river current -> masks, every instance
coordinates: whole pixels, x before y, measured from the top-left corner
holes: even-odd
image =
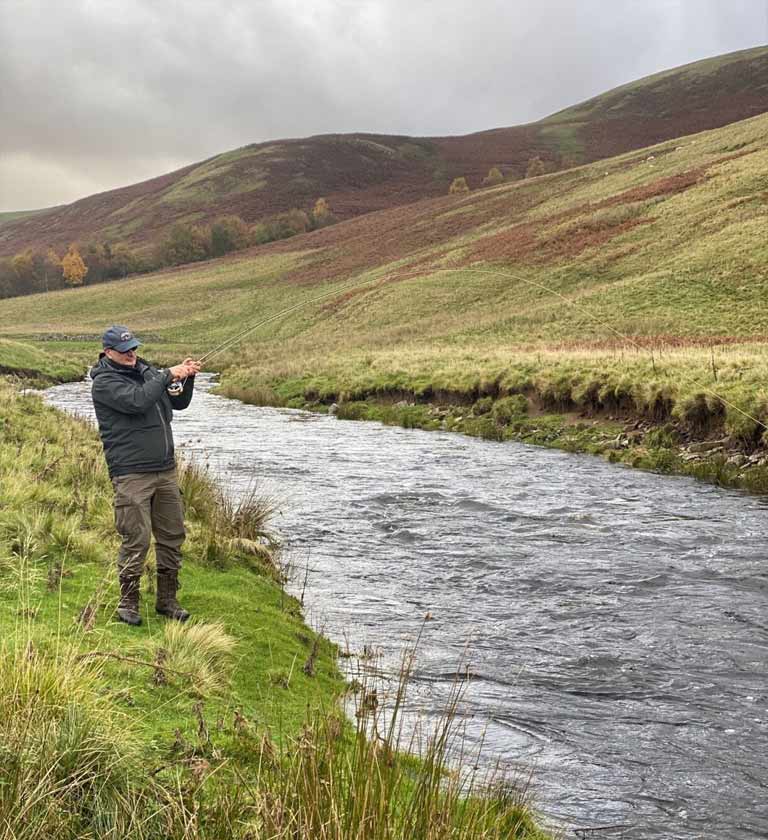
[[[445,701],[460,663],[470,671],[462,707],[469,739],[485,737],[485,755],[534,772],[531,784],[538,806],[572,837],[574,829],[600,829],[583,837],[745,840],[768,837],[768,509],[762,500],[677,477],[662,477],[609,464],[597,458],[511,443],[501,444],[445,433],[401,429],[290,410],[252,407],[208,393],[210,377],[201,376],[192,406],[173,422],[177,447],[207,464],[230,492],[242,495],[254,482],[281,502],[276,523],[298,568],[310,568],[305,597],[309,621],[342,645],[377,647],[390,662],[421,631],[412,703],[429,716]],[[92,418],[88,386],[77,382],[48,390],[49,403]]]

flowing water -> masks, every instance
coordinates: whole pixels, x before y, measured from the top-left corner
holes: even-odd
[[[606,838],[717,838],[721,840],[768,837],[768,620],[767,509],[759,499],[679,478],[661,477],[608,464],[597,458],[508,443],[500,444],[449,434],[392,428],[295,411],[253,407],[206,393],[211,381],[202,376],[191,409],[175,416],[176,443],[209,465],[233,493],[243,493],[254,479],[282,500],[278,526],[300,563],[310,567],[306,596],[309,619],[342,644],[377,646],[392,659],[423,625],[413,702],[429,715],[445,700],[467,646],[470,675],[463,710],[470,739],[485,736],[487,752],[514,765],[534,769],[532,785],[539,805],[573,836],[574,829],[601,829],[583,836]],[[48,400],[61,408],[90,415],[88,387],[80,382],[51,389]]]

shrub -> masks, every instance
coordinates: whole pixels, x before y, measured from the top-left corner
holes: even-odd
[[[517,394],[502,398],[496,401],[491,410],[491,416],[498,425],[507,425],[514,419],[526,414],[528,410],[528,403],[526,398],[522,395]]]
[[[449,194],[460,194],[469,193],[470,189],[467,183],[466,178],[462,176],[453,179],[449,189]]]
[[[211,227],[211,256],[217,257],[233,251],[243,249],[249,244],[250,238],[249,228],[241,218],[235,215],[229,215],[218,218]]]
[[[482,182],[484,186],[494,186],[503,183],[504,177],[499,168],[494,166],[489,171],[487,175]]]
[[[488,414],[492,410],[494,401],[491,397],[483,397],[476,401],[473,407],[473,413],[477,416]]]
[[[530,158],[526,169],[525,178],[531,178],[545,174],[547,170],[544,162],[539,156],[535,156]]]

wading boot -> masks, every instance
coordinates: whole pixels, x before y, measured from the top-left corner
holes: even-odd
[[[118,619],[123,622],[133,626],[138,626],[142,624],[139,612],[139,600],[140,576],[119,576],[120,590],[120,599],[117,610]]]
[[[183,623],[190,617],[190,613],[178,604],[176,597],[179,587],[177,571],[158,571],[157,578],[157,590],[156,611],[160,614]]]

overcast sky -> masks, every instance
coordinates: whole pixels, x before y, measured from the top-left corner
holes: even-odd
[[[0,0],[0,211],[48,206],[139,181],[251,142],[331,132],[363,131],[423,135],[459,134],[534,120],[622,83],[687,62],[768,42],[768,0],[248,0]]]

